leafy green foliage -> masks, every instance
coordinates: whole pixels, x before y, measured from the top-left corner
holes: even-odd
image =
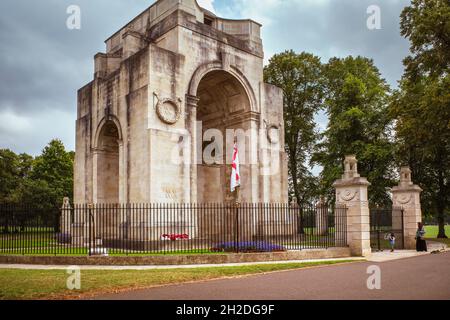
[[[322,65],[319,57],[303,52],[298,54],[291,50],[273,56],[264,70],[265,81],[281,88],[284,94],[284,108],[286,151],[288,155],[289,183],[291,198],[295,196],[299,202],[309,201],[316,197],[317,181],[306,165],[310,156],[311,151],[318,137],[315,128],[314,115],[320,110],[323,99],[323,82]]]
[[[71,197],[73,192],[73,152],[66,152],[64,146],[60,140],[52,140],[45,148],[40,156],[33,158],[32,156],[25,154],[18,155],[10,150],[4,149],[0,149],[0,202],[17,203],[32,203],[40,208],[45,209],[61,205],[62,201],[65,196]]]
[[[406,7],[401,15],[401,34],[411,41],[411,55],[404,60],[405,72],[400,84],[400,88],[393,96],[390,109],[391,116],[396,119],[397,155],[398,160],[409,165],[412,169],[414,180],[423,188],[422,201],[422,208],[428,214],[437,215],[439,224],[439,232],[438,237],[445,238],[444,220],[450,209],[450,58],[450,2],[442,0],[413,0],[410,6]]]
[[[446,0],[412,0],[411,5],[405,8],[401,15],[401,35],[410,40],[410,47],[411,55],[404,60],[405,68],[405,77],[412,79],[426,74],[432,77],[438,77],[444,73],[448,73],[450,69],[450,1]]]
[[[387,113],[389,88],[372,61],[366,58],[350,56],[344,59],[332,58],[325,67],[324,71],[326,80],[325,89],[326,96],[324,105],[329,119],[328,127],[322,135],[322,140],[317,145],[312,161],[324,167],[321,176],[320,193],[327,195],[330,200],[334,198],[333,182],[342,175],[342,165],[345,155],[355,154],[359,162],[359,172],[373,184],[369,188],[369,201],[373,204],[387,204],[391,200],[385,189],[393,185],[393,171],[394,163],[392,138],[390,133],[392,125]]]

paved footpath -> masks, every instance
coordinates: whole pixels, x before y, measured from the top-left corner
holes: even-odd
[[[187,284],[166,286],[143,290],[100,296],[95,299],[118,299],[157,300],[278,300],[304,300],[329,299],[333,300],[348,299],[399,299],[403,300],[422,299],[443,299],[450,300],[450,252],[435,254],[425,254],[413,257],[379,262],[372,261],[326,266],[279,272],[229,279],[216,280]],[[367,268],[372,265],[378,265],[381,270],[381,290],[368,290],[367,285]]]

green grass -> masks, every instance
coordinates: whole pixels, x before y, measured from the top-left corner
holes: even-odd
[[[0,299],[5,300],[18,299],[22,300],[37,299],[67,299],[96,294],[116,292],[122,290],[128,290],[148,288],[154,286],[223,278],[233,276],[239,276],[269,272],[286,270],[325,265],[330,265],[352,261],[341,260],[343,261],[326,261],[303,263],[270,264],[229,267],[210,267],[186,269],[162,269],[135,271],[131,270],[116,271],[86,270],[81,270],[81,290],[71,291],[66,288],[66,283],[68,275],[65,270],[32,270],[0,269]]]
[[[21,255],[30,256],[56,256],[54,255],[61,256],[88,256],[88,248],[79,248],[49,247],[44,247],[42,248],[34,248],[26,249],[28,248],[21,249],[21,248],[5,250],[0,250],[0,254],[16,256],[23,256]]]
[[[438,226],[425,226],[425,230],[426,232],[425,236],[427,240],[429,240],[443,243],[450,247],[450,225],[446,225],[445,228],[445,232],[448,238],[446,239],[439,239],[437,238],[438,232]]]
[[[438,232],[438,226],[425,226],[426,236],[428,238],[437,238]],[[448,238],[449,236],[450,238],[450,225],[446,225],[445,228],[445,232]]]
[[[54,237],[54,233],[48,233],[33,234],[24,232],[24,233],[4,235],[0,235],[0,249],[10,249],[26,247],[30,248],[43,247],[50,247],[57,243],[56,242]]]

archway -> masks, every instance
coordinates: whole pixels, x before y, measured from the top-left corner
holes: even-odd
[[[106,120],[102,126],[97,137],[96,152],[97,186],[97,195],[96,203],[115,204],[119,203],[119,154],[120,132],[118,127],[113,120]]]
[[[231,158],[232,147],[234,142],[234,132],[238,130],[247,131],[250,127],[250,119],[251,103],[245,88],[239,80],[230,73],[220,70],[214,70],[205,74],[199,82],[196,95],[199,100],[197,107],[197,120],[201,125],[202,129],[196,143],[201,143],[202,147],[196,149],[203,152],[198,156],[197,175],[197,201],[201,203],[220,203],[232,200],[229,184],[229,180],[231,173],[231,166],[227,164]],[[245,159],[245,154],[240,154],[241,161]],[[246,170],[246,166],[241,166],[241,173]],[[246,140],[240,141],[240,145],[246,144]]]

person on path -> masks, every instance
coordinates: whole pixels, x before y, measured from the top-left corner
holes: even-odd
[[[426,252],[427,250],[427,246],[426,242],[424,238],[426,231],[425,231],[423,223],[419,222],[418,224],[418,228],[416,234],[416,250],[419,252]]]
[[[391,252],[394,252],[396,237],[395,239],[395,235],[394,233],[390,233],[390,234],[388,239],[390,244],[391,250]]]

